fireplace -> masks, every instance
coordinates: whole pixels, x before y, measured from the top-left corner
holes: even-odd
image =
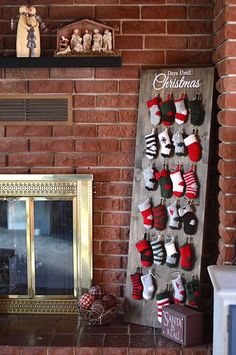
[[[77,313],[77,297],[91,286],[92,274],[92,175],[0,175],[0,313]]]

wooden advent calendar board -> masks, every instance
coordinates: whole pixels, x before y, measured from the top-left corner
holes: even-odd
[[[190,281],[193,274],[200,276],[203,240],[205,207],[208,164],[209,141],[210,137],[212,104],[214,77],[214,68],[170,68],[164,69],[144,70],[141,74],[141,80],[139,98],[138,118],[133,186],[131,219],[127,275],[126,288],[126,293],[125,312],[124,319],[129,322],[155,327],[161,326],[157,319],[156,294],[162,291],[166,288],[167,283],[171,283],[174,273],[179,270],[186,281]],[[169,268],[166,264],[158,266],[153,264],[151,269],[155,277],[154,283],[156,288],[151,300],[136,300],[132,298],[132,286],[130,275],[136,272],[138,266],[141,266],[140,255],[136,247],[136,243],[143,238],[145,230],[143,223],[143,218],[138,208],[139,204],[145,201],[147,196],[152,197],[152,205],[155,206],[160,203],[161,197],[159,184],[156,191],[149,191],[145,189],[145,183],[143,175],[143,170],[154,163],[158,171],[163,170],[163,163],[168,164],[169,171],[175,171],[178,162],[182,164],[183,172],[189,171],[191,167],[191,162],[187,154],[183,157],[179,157],[174,154],[168,158],[163,158],[159,152],[156,159],[150,160],[146,158],[145,153],[146,148],[145,135],[150,134],[153,127],[151,123],[149,111],[147,107],[146,102],[159,94],[163,101],[167,98],[168,93],[172,94],[174,100],[178,99],[184,91],[187,95],[188,100],[194,100],[197,93],[201,94],[205,113],[203,124],[198,129],[198,135],[202,149],[202,155],[200,160],[196,164],[196,172],[200,188],[198,197],[194,202],[195,213],[198,220],[197,232],[191,238],[193,247],[195,254],[195,261],[193,269],[190,271],[181,270],[180,263],[174,268]],[[174,231],[169,228],[167,222],[167,228],[160,232],[153,228],[148,231],[150,240],[161,232],[165,241],[168,236],[176,235],[176,245],[181,246],[186,240],[186,234],[184,234],[183,227],[179,230]],[[186,134],[188,135],[192,134],[194,128],[191,124],[189,116],[187,121],[182,125]],[[179,129],[179,125],[175,122],[170,126],[169,131],[172,135]],[[165,126],[162,124],[156,126],[156,136],[164,130]],[[184,196],[179,199],[179,203],[181,207],[186,206],[187,200]],[[166,208],[174,201],[174,197],[165,200]],[[147,274],[149,269],[142,267],[142,273]]]

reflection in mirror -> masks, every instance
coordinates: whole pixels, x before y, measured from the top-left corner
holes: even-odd
[[[27,264],[26,231],[26,201],[16,200],[18,201],[0,201],[0,295],[26,295],[28,287],[27,282]]]

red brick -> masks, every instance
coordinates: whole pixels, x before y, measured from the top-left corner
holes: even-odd
[[[123,138],[128,137],[128,138],[132,137],[135,137],[136,131],[136,127],[133,125],[100,125],[98,131],[98,135],[101,137],[119,137]]]
[[[231,127],[232,126],[228,127],[220,127],[219,132],[219,139],[222,141],[226,142],[230,142],[234,143],[235,142],[236,132],[236,127]]]
[[[102,254],[112,254],[110,255],[116,254],[127,255],[128,251],[128,242],[120,241],[119,242],[113,241],[105,241],[101,243],[101,250]]]
[[[188,39],[187,37],[183,37],[177,36],[179,37],[173,36],[145,36],[145,48],[150,49],[183,49],[187,48]]]
[[[32,126],[19,126],[15,125],[13,126],[7,126],[6,129],[6,136],[11,137],[11,136],[16,137],[46,137],[51,136],[51,130],[52,132],[51,126],[31,125]]]
[[[96,166],[98,161],[98,158],[96,154],[76,153],[68,153],[62,154],[64,153],[57,153],[59,154],[55,154],[55,166],[87,166],[91,165]]]
[[[223,240],[221,239],[220,239],[218,244],[219,250],[221,256],[225,263],[226,261],[231,263],[234,257],[234,249],[233,245],[231,246],[226,246]]]
[[[0,125],[0,137],[4,137],[5,135],[5,127]]]
[[[67,20],[73,20],[77,17],[94,17],[94,7],[92,6],[50,6],[49,9],[49,18],[51,19],[55,19],[62,20],[60,19]]]
[[[5,355],[21,355],[21,347],[19,346],[0,346],[0,354]]]
[[[133,111],[121,110],[123,111],[119,111],[119,121],[123,123],[136,123],[137,121],[137,110]]]
[[[223,75],[232,74],[236,74],[236,59],[224,58],[221,62],[216,65],[219,76]]]
[[[126,212],[130,212],[131,211],[132,199],[130,198],[126,198],[122,200],[121,199],[120,211]]]
[[[47,347],[36,347],[26,346],[28,347],[23,347],[22,350],[22,355],[47,355]]]
[[[191,49],[212,49],[213,47],[213,40],[212,36],[206,35],[208,36],[199,36],[189,37],[188,42],[188,48]]]
[[[227,213],[223,210],[220,207],[219,214],[220,222],[226,227],[232,227],[236,225],[236,213]]]
[[[162,51],[149,51],[141,50],[139,51],[124,51],[123,54],[123,62],[126,64],[150,64],[148,65],[155,64],[163,64],[164,62],[164,52]]]
[[[100,279],[101,283],[116,284],[116,283],[121,284],[119,283],[124,283],[126,278],[126,273],[123,271],[113,271],[103,270],[101,273],[101,277]]]
[[[117,109],[118,108],[135,108],[137,105],[137,96],[133,96],[129,95],[130,96],[123,95],[117,96],[101,95],[97,95],[96,98],[96,106],[98,107],[105,108],[105,107]]]
[[[127,19],[135,19],[139,18],[139,7],[137,6],[97,6],[95,12],[95,17],[101,19]]]
[[[119,141],[117,140],[106,139],[92,140],[86,140],[82,139],[84,140],[76,140],[75,143],[75,151],[94,152],[118,152],[119,150]]]
[[[120,3],[123,4],[132,3],[139,4],[143,5],[144,4],[144,0],[120,0]],[[165,3],[165,0],[145,0],[145,4],[148,3],[146,4],[150,3],[161,4]]]
[[[125,183],[104,183],[106,184],[102,184],[102,187],[101,192],[103,196],[131,196],[132,192],[132,185]]]
[[[119,0],[74,0],[75,3],[82,4],[91,4],[89,5],[94,4],[118,4],[119,2]]]
[[[115,68],[117,69],[112,68],[108,68],[104,69],[100,68],[96,69],[96,73],[95,74],[96,78],[101,79],[138,79],[139,77],[139,67],[137,66],[135,67],[134,65],[133,67],[129,66],[123,66],[120,68]]]
[[[163,21],[150,21],[144,20],[146,21],[123,21],[122,29],[124,34],[156,34],[165,33],[165,22]]]
[[[129,351],[129,355],[155,355],[155,349],[151,348],[143,348],[137,347],[131,348],[130,346]],[[163,354],[159,353],[159,352],[158,348],[156,354],[160,355],[158,354],[164,355],[164,352]],[[174,354],[175,353],[171,354],[168,349],[168,355],[176,355]],[[165,353],[166,355],[166,351],[165,349]]]
[[[135,143],[136,143],[134,139],[133,140],[129,139],[130,140],[125,139],[121,141],[121,151],[124,152],[133,152],[134,154],[135,148]]]
[[[187,62],[192,64],[211,64],[212,60],[211,59],[212,55],[212,51],[183,51],[185,50],[180,51],[176,51],[172,50],[174,51],[167,51],[166,54],[166,63],[169,64],[177,64],[175,65],[182,63],[183,65]]]
[[[102,213],[98,212],[94,212],[93,215],[93,225],[101,225],[102,223]]]
[[[100,242],[96,241],[93,241],[93,253],[94,255],[102,253],[100,251]]]
[[[3,153],[10,152],[8,153],[15,152],[27,152],[28,150],[28,142],[27,140],[5,139],[1,139],[0,142],[0,152],[5,152]]]
[[[187,11],[185,6],[142,6],[141,13],[141,17],[144,19],[182,19],[186,18]]]
[[[128,355],[129,351],[130,350],[126,347],[117,347],[115,346],[109,347],[105,346],[107,347],[103,347],[103,355]]]
[[[74,107],[77,108],[91,108],[95,107],[95,101],[96,97],[91,95],[77,95],[73,97]]]
[[[130,223],[130,215],[126,213],[107,213],[105,214],[104,215],[104,225],[125,226],[128,226]]]
[[[101,355],[102,353],[102,352],[101,348],[97,347],[80,347],[82,348],[75,347],[75,355]]]
[[[219,156],[224,159],[235,159],[236,161],[236,145],[234,144],[227,144],[221,143],[219,146]]]
[[[105,168],[100,167],[102,168],[92,167],[91,169],[90,167],[87,169],[80,168],[75,172],[82,174],[80,173],[86,174],[90,173],[94,175],[93,178],[95,182],[113,181],[113,182],[121,180],[121,169],[115,168],[109,169],[105,167]]]
[[[80,137],[96,137],[97,135],[97,127],[94,125],[79,125],[79,124],[73,127],[73,136]]]
[[[236,112],[232,111],[220,111],[217,116],[218,120],[218,122],[222,125],[236,126]]]
[[[75,173],[75,169],[70,167],[44,167],[40,168],[34,167],[36,168],[31,168],[30,171],[31,174],[73,174]]]
[[[126,35],[120,35],[122,36],[117,35],[115,39],[115,45],[116,49],[142,49],[143,47],[143,37],[141,36],[136,36],[130,35],[124,36]]]
[[[48,350],[48,355],[74,355],[74,352],[72,347],[50,347],[48,348],[49,352]]]
[[[43,139],[40,139],[36,140],[31,140],[30,143],[30,151],[36,152],[34,151],[49,152],[70,152],[74,150],[74,144],[73,140],[65,140],[59,139],[61,140]]]
[[[227,42],[229,41],[225,42],[215,51],[213,56],[213,60],[215,63],[225,58],[226,57],[232,57],[236,56],[236,49],[234,43],[235,42]]]
[[[170,34],[202,34],[206,33],[207,34],[211,34],[212,32],[212,25],[210,21],[195,21],[197,22],[189,21],[169,21],[167,24],[167,33]]]
[[[52,132],[53,137],[56,137],[73,136],[73,127],[66,125],[59,125],[57,126],[53,126],[53,134]]]
[[[220,205],[224,210],[231,211],[236,211],[236,194],[228,195],[227,195],[220,191],[218,196],[218,200]]]
[[[225,27],[221,29],[215,34],[213,42],[213,47],[217,49],[225,40]]]
[[[117,121],[117,115],[118,115],[116,111],[110,111],[104,110],[106,111],[98,110],[78,110],[74,111],[74,120],[75,122],[86,123],[88,122],[93,123],[113,123]]]
[[[119,92],[122,93],[128,93],[137,94],[139,90],[139,81],[130,80],[124,81],[123,80],[119,82]]]
[[[0,169],[0,174],[27,174],[29,173],[29,169],[27,168],[16,168],[18,167],[11,168],[3,166]]]
[[[5,71],[5,75],[6,79],[46,79],[49,77],[49,73],[48,69],[36,69],[32,68],[28,69],[7,69],[6,67]]]
[[[220,79],[219,79],[217,83],[216,82],[216,87],[219,92],[234,91],[236,91],[236,85],[235,78],[233,77],[225,77]],[[228,96],[228,93],[227,94]]]
[[[0,93],[3,94],[17,94],[22,94],[27,92],[27,82],[21,81],[13,81],[1,80],[0,83]]]
[[[189,9],[189,18],[196,19],[211,19],[213,14],[212,13],[212,6],[206,5],[208,6],[190,6]]]
[[[94,258],[94,268],[109,269],[126,269],[127,265],[127,258],[123,256],[113,256],[115,255],[110,256],[106,255],[106,256],[99,255],[95,255]]]
[[[93,207],[95,211],[119,211],[120,209],[120,201],[119,199],[103,198],[95,198],[94,201]]]
[[[117,227],[105,227],[101,226],[103,227],[95,227],[94,230],[93,236],[95,240],[118,240],[127,239],[125,238],[123,233],[121,233],[121,228]]]
[[[36,166],[52,166],[53,164],[53,155],[51,154],[44,154],[26,153],[18,154],[20,153],[15,153],[13,154],[9,154],[8,163],[9,166],[27,166],[31,167]]]
[[[236,179],[227,179],[222,176],[220,176],[219,182],[219,186],[221,190],[225,193],[235,193],[236,195]]]
[[[229,244],[233,244],[236,239],[235,231],[233,230],[227,229],[226,227],[221,224],[219,224],[219,233],[224,242],[228,244],[229,242]]]
[[[68,78],[76,79],[81,78],[92,78],[94,75],[94,69],[92,68],[54,68],[50,69],[50,78],[63,78],[61,79]]]
[[[227,6],[225,9],[225,17],[227,21],[236,21],[236,10],[234,6]]]
[[[28,86],[29,84],[29,92],[32,93],[44,93],[42,94],[49,93],[61,93],[59,94],[66,93],[72,93],[73,91],[73,82],[69,80],[40,80],[36,80],[34,81],[29,81]]]
[[[236,177],[236,165],[234,161],[229,161],[219,160],[218,165],[218,169],[221,174],[226,177]]]
[[[117,92],[118,86],[116,81],[103,81],[95,80],[93,81],[76,81],[76,92],[81,93],[113,93]]]

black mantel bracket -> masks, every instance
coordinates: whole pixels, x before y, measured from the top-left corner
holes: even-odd
[[[88,67],[121,67],[121,56],[90,56],[52,57],[25,58],[9,57],[2,56],[0,59],[0,68],[65,68]]]

